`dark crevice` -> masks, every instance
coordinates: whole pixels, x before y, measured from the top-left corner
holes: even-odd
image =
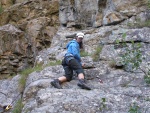
[[[119,24],[125,21],[125,19],[122,20],[114,22],[104,25],[104,26],[108,26],[115,25]]]

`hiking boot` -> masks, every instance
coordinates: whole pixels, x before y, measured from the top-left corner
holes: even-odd
[[[58,79],[53,80],[55,81],[51,81],[51,85],[58,89],[63,89],[60,84],[60,83]]]
[[[79,81],[77,85],[81,88],[83,89],[90,90],[92,89],[88,86],[87,85],[84,80],[85,79],[79,79]]]

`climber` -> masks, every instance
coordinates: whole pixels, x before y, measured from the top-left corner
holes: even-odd
[[[65,55],[63,60],[62,61],[62,65],[64,69],[65,73],[65,75],[58,78],[59,79],[53,79],[55,80],[51,81],[51,85],[55,87],[55,88],[62,89],[61,84],[62,83],[67,81],[71,81],[73,76],[73,71],[75,71],[77,73],[78,77],[79,80],[77,85],[81,88],[83,89],[90,90],[92,89],[85,83],[84,74],[84,72],[82,68],[85,65],[81,63],[80,53],[80,49],[83,48],[83,44],[82,41],[84,37],[84,33],[80,32],[78,34],[77,32],[75,39],[74,39],[67,44],[67,53]]]

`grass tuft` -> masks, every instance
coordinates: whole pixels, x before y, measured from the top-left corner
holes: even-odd
[[[99,45],[96,49],[96,50],[93,54],[92,56],[93,60],[94,61],[98,61],[99,60],[99,56],[102,50],[102,48],[104,47]]]
[[[14,107],[14,110],[13,108],[12,113],[21,113],[22,109],[24,106],[21,99],[19,99]]]
[[[82,57],[89,56],[89,53],[83,50],[80,51],[80,56]]]
[[[2,5],[0,5],[0,13],[4,12],[3,11]]]

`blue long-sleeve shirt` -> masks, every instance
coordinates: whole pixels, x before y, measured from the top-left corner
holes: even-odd
[[[66,47],[67,47],[67,51],[66,56],[69,56],[69,54],[72,54],[77,61],[81,64],[80,50],[78,42],[75,40],[73,40],[69,42]]]

